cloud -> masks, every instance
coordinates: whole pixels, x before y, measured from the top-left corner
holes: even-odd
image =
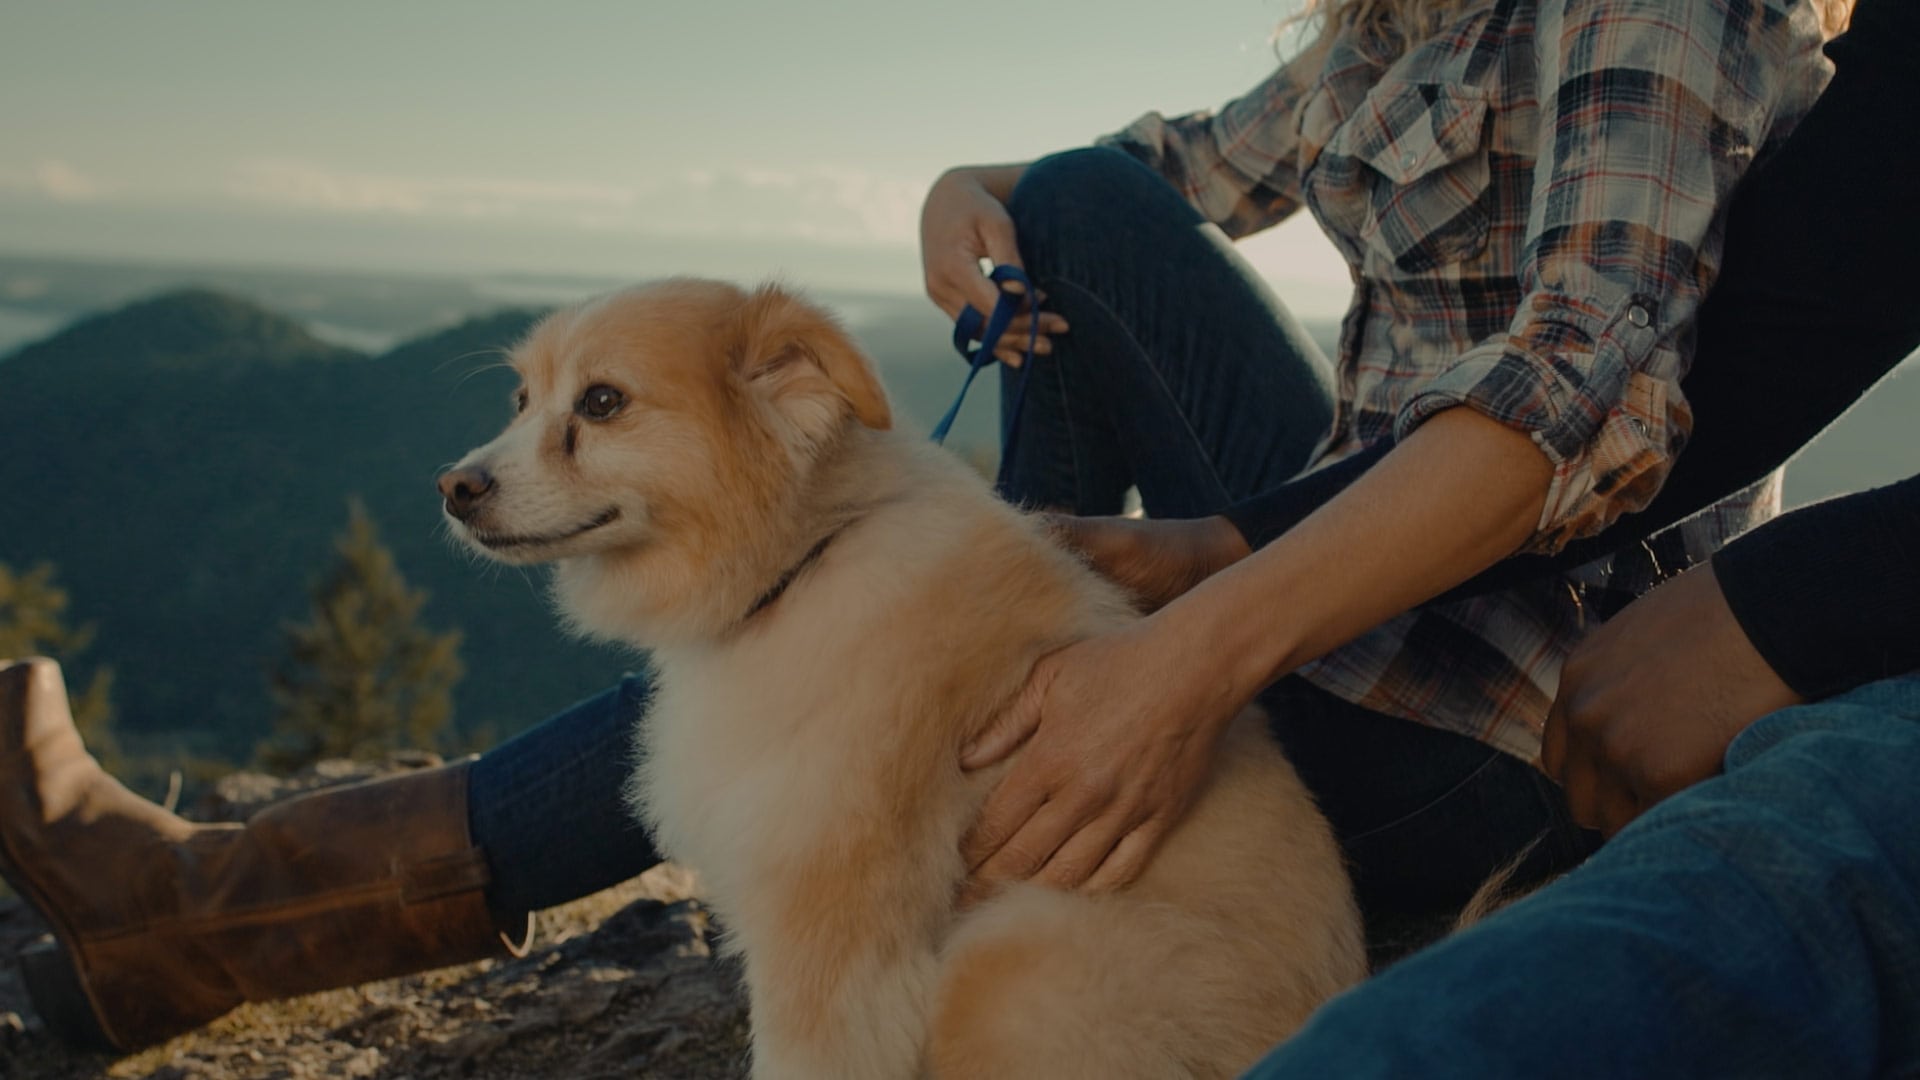
[[[22,168],[0,167],[0,192],[26,193],[62,202],[74,203],[94,201],[109,193],[113,186],[80,170],[69,163],[58,159],[40,159]]]
[[[619,187],[581,183],[549,183],[480,178],[411,177],[338,171],[302,161],[280,159],[248,161],[232,169],[222,186],[224,193],[238,199],[311,209],[358,213],[438,214],[460,217],[512,217],[536,212],[544,208],[621,208],[632,204],[633,191]]]
[[[622,183],[462,175],[441,176],[355,171],[294,158],[259,158],[130,185],[104,180],[63,160],[48,158],[17,166],[0,161],[0,194],[69,203],[134,202],[149,206],[228,204],[367,218],[402,217],[426,221],[515,224],[543,229],[747,240],[787,240],[884,247],[912,246],[916,242],[918,213],[926,182],[845,166],[702,168]]]
[[[816,167],[785,170],[698,171],[642,189],[633,214],[654,231],[763,238],[770,237],[897,245],[915,242],[919,209],[924,190],[921,183],[850,168]]]
[[[329,213],[510,221],[597,231],[609,230],[688,236],[802,239],[843,243],[895,245],[914,243],[922,184],[858,169],[835,167],[791,169],[697,169],[668,178],[625,185],[474,177],[424,177],[342,171],[303,161],[277,159],[248,161],[233,168],[219,185],[222,195],[241,201]]]

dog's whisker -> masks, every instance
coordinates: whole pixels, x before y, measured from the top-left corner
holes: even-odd
[[[445,358],[435,365],[433,370],[439,372],[451,365],[479,357],[494,355],[501,358],[493,363],[479,366],[471,370],[468,375],[497,367],[506,366],[511,355],[511,349],[503,346],[488,346]]]
[[[472,368],[462,373],[448,389],[450,393],[464,386],[472,379],[491,372],[501,370],[513,370],[510,361],[502,360],[496,362],[482,365]]]

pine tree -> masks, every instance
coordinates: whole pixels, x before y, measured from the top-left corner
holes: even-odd
[[[70,628],[65,620],[70,596],[56,584],[54,566],[43,561],[24,573],[17,573],[7,564],[0,561],[0,658],[19,658],[46,654],[68,665],[90,646],[94,635],[92,626]],[[94,670],[84,689],[73,694],[71,705],[76,725],[89,748],[111,768],[119,763],[118,745],[111,729],[111,669],[102,667]]]
[[[428,594],[408,588],[391,553],[382,543],[362,501],[350,498],[348,525],[335,539],[336,560],[326,576],[312,590],[309,621],[283,626],[286,654],[269,677],[277,712],[274,737],[261,749],[262,758],[271,766],[287,771],[326,757],[370,757],[401,748],[436,749],[445,738],[452,711],[452,689],[464,672],[458,656],[459,632],[435,633],[417,624]]]

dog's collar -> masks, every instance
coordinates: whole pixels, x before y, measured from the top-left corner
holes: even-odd
[[[833,540],[837,538],[841,530],[837,529],[821,539],[796,563],[786,570],[773,586],[760,596],[739,621],[742,626],[777,601],[799,576],[820,557]]]

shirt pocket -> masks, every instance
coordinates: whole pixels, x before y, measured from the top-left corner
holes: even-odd
[[[1419,274],[1476,256],[1486,248],[1490,226],[1490,167],[1483,138],[1490,98],[1486,90],[1459,83],[1394,81],[1378,84],[1330,140],[1320,171],[1323,182],[1346,189],[1339,196],[1349,207],[1344,219],[1365,249],[1386,259],[1401,274]]]

